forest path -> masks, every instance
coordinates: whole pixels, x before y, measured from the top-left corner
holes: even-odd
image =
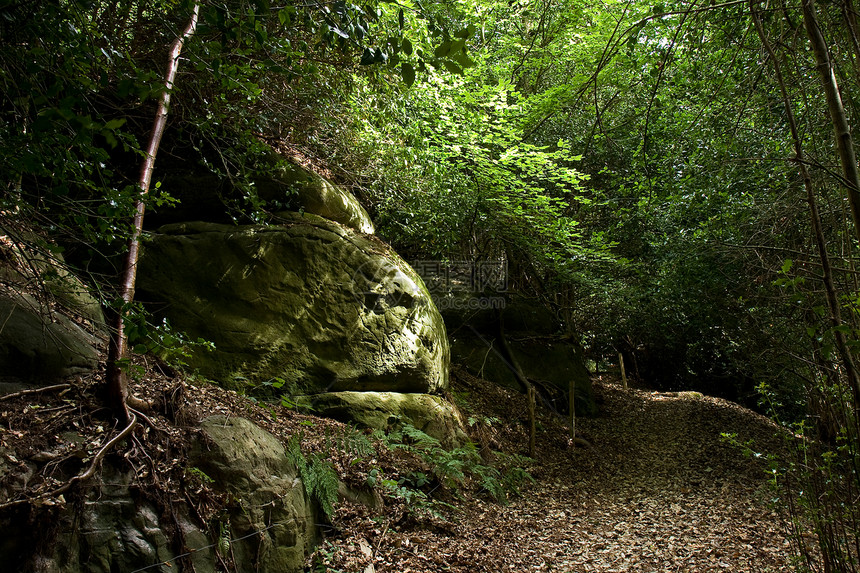
[[[595,381],[595,388],[603,409],[599,418],[578,420],[577,430],[595,445],[592,450],[568,447],[561,419],[552,416],[540,417],[538,464],[533,473],[538,482],[507,506],[476,500],[467,503],[462,517],[453,533],[388,533],[379,529],[363,532],[373,549],[373,567],[363,571],[409,572],[440,571],[475,572],[532,571],[583,572],[710,572],[767,572],[790,571],[790,552],[779,517],[766,506],[769,495],[763,463],[746,457],[720,437],[722,432],[737,433],[742,443],[752,438],[759,447],[778,447],[773,423],[733,403],[692,393],[653,393]],[[477,410],[505,421],[500,441],[523,450],[524,428],[523,401],[519,395],[466,378],[470,401],[479,401]]]

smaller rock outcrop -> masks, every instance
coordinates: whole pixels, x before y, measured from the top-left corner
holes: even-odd
[[[195,444],[190,457],[190,464],[211,478],[216,488],[229,494],[238,504],[230,512],[229,531],[233,540],[231,551],[237,563],[246,564],[238,570],[251,570],[289,572],[302,571],[305,556],[317,540],[318,513],[308,498],[295,468],[288,460],[283,445],[272,435],[244,418],[213,416],[201,422],[204,437]]]
[[[89,372],[96,368],[104,325],[104,318],[99,304],[82,282],[70,272],[59,254],[47,255],[26,244],[11,245],[0,243],[0,375],[8,380],[16,379],[23,382],[44,384],[67,376]],[[44,240],[32,237],[33,244],[44,244]]]
[[[305,557],[318,539],[319,510],[308,498],[294,466],[289,462],[284,447],[274,436],[244,418],[213,416],[201,422],[201,431],[188,460],[188,478],[196,474],[211,480],[213,489],[228,494],[231,503],[219,521],[202,525],[181,499],[148,491],[137,481],[135,473],[105,460],[99,483],[83,489],[77,503],[44,507],[29,516],[6,513],[0,523],[4,534],[0,543],[0,558],[5,570],[62,573],[107,573],[139,571],[190,571],[208,573],[223,570],[218,563],[233,562],[236,571],[264,571],[291,573],[303,571]],[[0,456],[0,478],[5,472]]]
[[[263,195],[295,194],[295,197],[289,200],[302,210],[345,225],[365,234],[373,234],[375,229],[367,212],[349,191],[317,174],[307,170],[293,163],[282,163],[278,170],[278,177],[268,184],[263,186]],[[270,187],[281,188],[279,193]]]
[[[546,400],[557,402],[551,406],[560,411],[568,410],[567,399],[562,395],[574,386],[577,415],[595,415],[597,411],[589,373],[585,365],[581,347],[573,341],[560,336],[558,320],[543,305],[509,294],[503,307],[505,332],[508,344],[525,376],[536,384]],[[463,366],[471,373],[514,390],[523,390],[505,353],[504,346],[499,339],[499,309],[485,309],[477,311],[463,311],[468,305],[452,305],[442,312],[449,331],[453,333],[450,337],[452,361]]]
[[[381,430],[389,430],[407,423],[440,441],[443,446],[450,448],[462,446],[468,439],[463,416],[453,403],[440,396],[424,394],[410,394],[386,392],[355,392],[343,391],[296,398],[300,405],[310,407],[314,413],[348,423],[355,423],[361,426]]]
[[[60,312],[50,312],[34,296],[18,293],[6,292],[0,294],[0,315],[3,321],[0,325],[0,370],[3,376],[11,376],[26,382],[47,383],[68,376],[92,371],[97,367],[99,338]]]

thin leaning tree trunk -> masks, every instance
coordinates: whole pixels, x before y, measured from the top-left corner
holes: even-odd
[[[855,10],[852,4],[851,0],[842,0],[841,8],[843,17],[851,44],[854,55],[855,77],[855,81],[860,81],[860,32],[858,32],[858,25]]]
[[[525,375],[511,347],[506,338],[504,326],[504,315],[503,311],[498,311],[499,338],[510,366],[515,376],[526,392],[528,405],[529,442],[528,440],[529,457],[535,458],[536,454],[536,394],[534,386],[531,382]]]
[[[156,156],[166,124],[172,90],[179,63],[179,59],[183,46],[195,33],[199,15],[200,1],[194,3],[192,14],[184,30],[176,39],[170,49],[164,84],[164,90],[160,98],[145,156],[141,166],[133,225],[133,229],[124,263],[120,286],[120,295],[122,299],[122,308],[117,310],[109,345],[107,368],[107,380],[109,404],[118,419],[127,423],[130,418],[128,402],[128,384],[123,362],[127,355],[127,339],[124,328],[124,320],[128,306],[134,299],[140,244],[145,207],[144,198],[149,192]]]
[[[803,0],[802,7],[804,25],[816,60],[816,68],[819,74],[827,101],[828,111],[834,130],[834,134],[837,151],[842,166],[843,184],[846,188],[856,233],[860,241],[860,174],[853,145],[853,138],[844,108],[828,48],[818,23],[813,0]]]

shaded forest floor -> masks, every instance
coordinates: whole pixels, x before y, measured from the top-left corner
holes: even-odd
[[[337,534],[325,542],[331,568],[344,571],[431,572],[557,571],[561,572],[672,571],[702,572],[711,571],[790,571],[790,551],[780,517],[768,507],[769,493],[763,461],[746,456],[720,437],[723,432],[736,433],[741,443],[751,439],[765,451],[780,447],[774,436],[777,429],[769,420],[733,403],[692,393],[659,393],[630,389],[596,378],[595,391],[602,410],[598,418],[577,420],[577,432],[593,443],[593,449],[570,448],[563,419],[544,413],[539,422],[536,462],[531,470],[536,481],[508,506],[473,498],[464,502],[450,530],[438,532],[393,528],[388,520],[361,516],[341,507]],[[455,376],[454,390],[463,393],[476,412],[502,420],[505,428],[497,437],[503,448],[526,454],[525,403],[523,397],[461,373]]]
[[[776,572],[790,570],[790,550],[779,515],[769,508],[764,458],[749,458],[720,437],[722,432],[735,433],[741,443],[753,440],[758,452],[776,451],[782,443],[774,436],[779,429],[765,418],[730,402],[693,393],[657,393],[621,387],[609,378],[593,381],[601,416],[577,421],[577,432],[594,446],[590,449],[571,446],[565,419],[539,407],[536,461],[526,464],[534,478],[508,506],[495,502],[471,479],[456,488],[424,485],[424,490],[452,505],[439,505],[441,516],[418,515],[413,503],[388,494],[379,510],[347,502],[340,503],[308,568],[316,573],[555,571],[559,572],[682,571]],[[285,441],[301,433],[303,452],[323,452],[347,485],[364,489],[376,471],[396,480],[417,471],[428,471],[427,462],[405,450],[392,450],[370,436],[337,422],[298,412],[285,406],[264,404],[208,383],[194,383],[139,356],[141,375],[131,391],[159,405],[136,430],[130,443],[107,456],[105,462],[131,465],[148,498],[180,496],[194,504],[197,516],[211,524],[227,500],[209,485],[190,479],[185,453],[197,430],[197,420],[215,414],[245,416]],[[48,494],[82,469],[85,463],[117,430],[98,396],[104,370],[57,391],[0,398],[0,503],[21,498],[39,499],[42,507],[65,505],[76,497],[74,490],[61,497]],[[477,423],[474,437],[485,450],[527,455],[527,421],[525,397],[454,369],[452,393]],[[363,436],[373,443],[372,454],[358,456],[337,446],[336,436]]]

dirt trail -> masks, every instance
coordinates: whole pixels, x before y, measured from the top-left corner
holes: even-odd
[[[360,562],[364,571],[416,572],[421,571],[495,572],[504,571],[612,572],[790,571],[789,551],[778,516],[767,507],[768,493],[762,463],[747,458],[719,437],[722,432],[734,432],[742,442],[752,438],[762,447],[779,447],[773,437],[776,428],[765,418],[725,401],[694,394],[657,394],[596,382],[596,390],[603,405],[600,418],[579,420],[578,428],[594,445],[594,450],[569,449],[559,418],[541,418],[539,464],[534,473],[538,482],[508,507],[482,501],[471,501],[455,530],[449,533],[393,531],[358,526],[339,546],[341,552],[370,547]],[[505,421],[508,434],[500,436],[503,443],[523,439],[520,397],[473,382],[473,395],[483,395],[481,408]]]

